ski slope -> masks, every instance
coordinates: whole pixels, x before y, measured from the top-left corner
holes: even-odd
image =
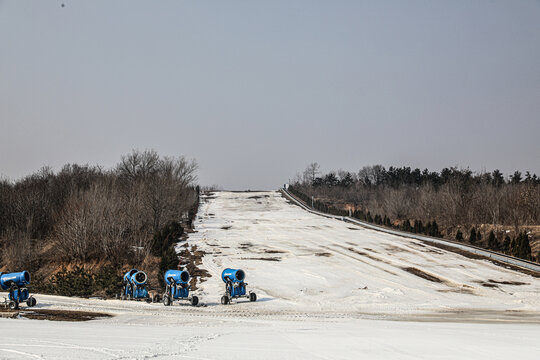
[[[183,304],[166,307],[161,304],[37,295],[38,308],[97,311],[113,314],[112,318],[76,323],[0,318],[0,359],[55,359],[59,358],[98,359],[214,359],[245,357],[255,359],[506,359],[517,356],[521,359],[536,359],[540,351],[540,279],[497,266],[485,260],[474,260],[409,239],[381,233],[311,214],[289,203],[276,192],[247,193],[219,192],[203,198],[196,221],[195,233],[191,233],[186,246],[205,251],[200,266],[212,275],[197,284],[202,306],[196,308]],[[249,288],[256,292],[259,299],[255,304],[243,299],[226,307],[218,303],[224,290],[220,275],[224,267],[243,268]]]
[[[210,298],[224,289],[219,275],[224,267],[241,268],[246,271],[247,281],[263,301],[254,305],[259,311],[302,312],[318,315],[361,317],[367,314],[385,315],[393,318],[419,314],[445,315],[449,312],[475,311],[489,313],[520,312],[535,316],[540,310],[540,279],[496,265],[487,260],[475,260],[425,244],[420,241],[379,232],[309,213],[291,204],[277,192],[255,193],[218,192],[202,203],[196,228],[198,232],[191,235],[189,242],[208,254],[203,258],[203,267],[212,274],[212,278],[202,284],[201,297]]]

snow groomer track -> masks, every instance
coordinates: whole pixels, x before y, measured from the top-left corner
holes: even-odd
[[[232,354],[257,359],[437,359],[472,358],[506,359],[518,356],[522,359],[534,359],[540,351],[540,278],[499,266],[486,259],[473,259],[429,245],[422,241],[381,232],[307,212],[276,192],[217,192],[202,197],[194,234],[190,234],[187,245],[205,253],[199,266],[211,275],[198,281],[196,292],[202,305],[198,307],[182,304],[166,307],[161,304],[70,298],[38,295],[38,308],[98,311],[116,315],[111,318],[75,323],[12,319],[1,319],[0,358],[48,358],[73,357],[75,353],[78,359],[117,358],[223,359]],[[227,306],[219,304],[224,287],[220,272],[226,267],[244,270],[249,289],[257,293],[257,302],[241,299]]]

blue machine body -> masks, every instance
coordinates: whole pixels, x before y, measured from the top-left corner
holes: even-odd
[[[127,298],[130,296],[135,299],[148,298],[148,290],[146,289],[147,275],[142,271],[136,269],[132,269],[124,275],[124,294]]]
[[[16,284],[19,288],[25,286],[30,283],[30,275],[26,270],[21,272],[0,274],[0,287],[4,290],[9,290],[12,284]]]
[[[230,296],[233,297],[246,296],[246,287],[244,282],[245,276],[244,270],[239,269],[235,269],[227,268],[223,270],[221,277],[223,281],[227,284],[226,289]]]
[[[9,300],[11,300],[19,302],[19,303],[25,301],[29,298],[29,292],[27,288],[19,288],[11,292],[10,292],[8,296]]]
[[[164,276],[166,282],[168,286],[168,290],[173,299],[186,298],[189,296],[189,288],[188,284],[190,277],[188,271],[174,270],[168,270]]]

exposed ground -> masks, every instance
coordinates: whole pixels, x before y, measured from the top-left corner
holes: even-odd
[[[496,265],[484,259],[471,258],[417,241],[378,232],[310,214],[290,204],[276,192],[217,192],[202,202],[194,231],[190,236],[187,246],[196,265],[197,291],[202,306],[194,308],[184,303],[168,307],[158,304],[36,295],[39,309],[86,311],[110,314],[114,317],[82,322],[57,322],[20,319],[0,319],[0,326],[4,329],[0,343],[0,358],[42,358],[75,357],[79,359],[118,358],[222,359],[225,355],[261,359],[359,359],[436,359],[445,358],[534,359],[540,351],[540,279]],[[243,299],[227,307],[218,303],[224,287],[219,275],[224,267],[242,268],[246,272],[248,288],[256,292],[259,299],[255,304]],[[181,253],[187,249],[182,244],[177,249]]]

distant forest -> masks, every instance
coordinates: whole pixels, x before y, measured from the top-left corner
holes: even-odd
[[[57,173],[46,167],[17,181],[0,180],[0,241],[2,264],[0,271],[18,271],[25,269],[42,276],[48,276],[64,266],[78,271],[77,280],[85,279],[87,285],[96,279],[77,266],[101,268],[111,265],[117,280],[122,266],[144,266],[165,259],[171,264],[162,264],[162,268],[177,264],[178,260],[171,246],[183,234],[182,219],[185,223],[194,217],[198,203],[198,188],[195,184],[197,163],[181,157],[161,157],[154,151],[135,151],[122,157],[120,161],[113,169],[105,170],[99,166],[67,164]],[[164,228],[174,235],[174,240],[169,233],[164,235]],[[88,288],[86,295],[93,292]],[[70,275],[64,271],[63,277]]]
[[[427,234],[470,243],[530,260],[540,260],[540,251],[535,253],[531,248],[540,231],[540,179],[536,174],[515,172],[507,178],[498,169],[491,172],[475,173],[468,169],[446,168],[439,172],[402,167],[366,166],[357,172],[337,171],[321,174],[317,163],[312,163],[296,179],[292,185],[292,191],[319,210],[344,215],[350,214],[360,219],[386,226],[399,228],[405,231]]]

